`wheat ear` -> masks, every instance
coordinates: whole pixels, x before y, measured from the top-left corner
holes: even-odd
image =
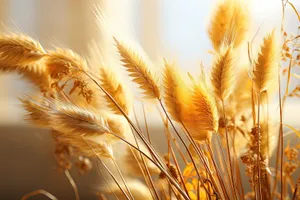
[[[276,41],[275,33],[273,30],[269,35],[264,38],[263,43],[261,46],[260,52],[258,55],[258,57],[254,67],[253,74],[254,89],[258,92],[262,92],[268,90],[272,84],[273,84],[277,77],[278,71],[278,66],[280,58],[280,54],[279,53],[280,49]]]
[[[111,145],[109,142],[100,140],[96,140],[91,137],[80,137],[76,136],[78,137],[63,137],[59,138],[60,141],[70,146],[72,146],[75,151],[82,154],[82,153],[86,155],[91,157],[98,156],[106,158],[113,158],[113,150]]]
[[[45,56],[46,54],[45,50],[44,50],[40,44],[29,37],[24,35],[3,35],[5,36],[0,36],[0,61],[8,65],[26,65],[39,60]]]
[[[20,98],[19,100],[21,101],[22,105],[28,113],[26,118],[27,118],[28,121],[39,127],[46,128],[52,127],[51,126],[49,113],[49,109],[48,106],[44,106],[40,103],[35,100],[32,100],[32,97],[28,97],[26,98]]]
[[[123,110],[128,115],[131,108],[131,103],[125,90],[122,83],[118,79],[113,71],[107,67],[101,67],[100,70],[100,78],[102,87],[110,94]],[[120,111],[110,99],[106,94],[105,97],[109,108],[116,114],[117,114],[121,115]]]
[[[213,97],[209,92],[206,87],[203,83],[197,83],[193,85],[191,101],[188,106],[189,107],[185,111],[183,122],[185,124],[193,138],[198,141],[204,141],[211,138],[211,133],[218,131],[218,120],[219,120],[217,108],[216,103]]]
[[[235,65],[235,61],[236,57],[233,48],[229,46],[230,47],[224,47],[224,49],[219,53],[216,56],[211,73],[211,78],[213,87],[216,95],[220,100],[225,101],[229,96],[232,92],[235,84],[235,72],[236,74]]]
[[[218,51],[224,42],[227,45],[231,45],[234,47],[238,47],[242,42],[244,40],[249,22],[249,14],[246,6],[241,1],[237,0],[224,0],[218,4],[211,18],[211,21],[208,30],[209,36],[215,50]]]
[[[161,96],[158,82],[159,83],[158,79],[150,70],[147,64],[141,56],[135,51],[131,49],[119,41],[115,38],[114,38],[119,52],[121,57],[121,61],[123,62],[123,65],[129,73],[129,76],[133,78],[133,81],[139,85],[139,86],[143,91],[143,93],[147,99],[160,99]]]
[[[96,136],[97,136],[112,132],[109,128],[105,119],[96,115],[92,112],[77,106],[65,103],[55,102],[55,104],[51,106],[50,114],[52,123],[53,123],[52,128],[61,132],[68,135]]]
[[[178,122],[182,121],[183,110],[184,110],[189,100],[190,95],[190,91],[185,83],[182,79],[180,74],[178,70],[174,65],[169,63],[165,60],[164,75],[164,79],[163,83],[164,89],[164,102],[166,106],[168,112],[172,118],[174,120]]]

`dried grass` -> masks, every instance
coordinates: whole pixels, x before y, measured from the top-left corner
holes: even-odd
[[[129,48],[125,45],[116,39],[115,38],[116,45],[121,56],[121,60],[123,63],[123,65],[129,73],[129,76],[133,78],[132,80],[139,85],[139,86],[143,91],[143,93],[146,99],[156,99],[156,98],[160,99],[161,95],[160,93],[159,82],[156,76],[150,70],[148,66],[142,57],[135,51]]]

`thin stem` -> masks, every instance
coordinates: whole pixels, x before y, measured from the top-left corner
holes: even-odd
[[[220,171],[215,161],[211,146],[209,145],[211,145],[208,141],[206,142],[207,148],[208,150],[212,159],[213,164],[216,170],[216,174],[220,181],[220,184],[223,189],[224,192],[227,198],[229,198],[227,193],[226,190],[224,183],[224,182],[221,175],[220,176]]]
[[[186,143],[178,132],[169,116],[163,105],[161,100],[159,100],[159,102],[163,110],[171,125],[177,135],[187,151],[188,154],[191,160],[196,172],[198,177],[200,177],[200,174],[198,170],[195,162],[189,149],[188,148],[187,144]]]
[[[45,190],[41,189],[39,189],[34,191],[33,191],[24,195],[25,196],[22,196],[21,200],[25,200],[29,199],[29,198],[40,194],[44,195],[50,199],[53,200],[58,200],[55,196]]]
[[[172,152],[172,157],[175,163],[181,179],[184,188],[186,192],[187,193],[188,193],[184,182],[183,180],[181,171],[177,161],[177,159],[175,155],[173,149],[171,145],[171,141],[170,137],[172,137],[176,147],[176,141],[173,137],[170,131],[169,130],[168,122],[167,117],[165,120],[164,118],[161,112],[160,112],[162,120],[163,120],[164,124],[165,131],[164,132],[167,140],[168,148],[168,159],[167,157],[168,166],[170,166],[171,161],[171,150]],[[169,183],[168,188],[169,196],[170,200],[172,197],[172,193],[171,186]],[[179,153],[181,153],[180,149],[179,148]],[[160,111],[159,108],[158,110]],[[178,151],[178,148],[177,149]],[[174,154],[174,157],[173,155]]]
[[[231,178],[231,182],[233,189],[234,192],[233,192],[236,199],[237,199],[236,191],[234,181],[233,173],[233,169],[231,161],[231,154],[229,144],[229,135],[228,137],[229,133],[228,132],[227,121],[225,107],[224,102],[222,99],[222,104],[223,116],[225,124],[225,132],[226,142],[228,158],[230,170]]]
[[[160,198],[154,184],[151,176],[145,161],[144,158],[140,152],[140,155],[146,172],[151,185],[152,189],[153,190],[155,195],[157,199],[161,199]],[[133,132],[134,139],[138,149],[140,149],[139,144],[137,140],[136,136]],[[141,167],[141,171],[143,172],[143,170]],[[134,156],[134,152],[132,152],[133,154]],[[137,161],[139,164],[138,160]],[[152,194],[152,191],[151,192]]]
[[[166,116],[175,132],[183,144],[185,148],[186,149],[188,154],[191,159],[193,165],[197,174],[198,178],[202,183],[203,185],[204,183],[198,169],[193,157],[188,147],[184,141],[181,136],[178,132],[173,123],[164,106],[163,105],[161,100],[159,98],[158,100]],[[191,143],[194,147],[196,152],[197,152],[197,148],[193,142],[194,142],[193,139],[190,138],[188,133],[187,131],[186,135],[188,139],[189,139]],[[209,193],[205,187],[203,188],[206,190],[207,194],[209,194]],[[198,155],[201,160],[201,157],[198,153]],[[209,198],[210,199],[211,199],[210,195],[208,195]],[[182,125],[185,127],[183,123]],[[216,186],[215,184],[215,188],[217,188]],[[208,171],[208,166],[207,169]],[[211,175],[210,172],[209,174]],[[205,164],[205,161],[204,162]]]
[[[210,177],[212,182],[213,182],[214,190],[215,192],[218,191],[218,188],[214,178],[212,175],[213,173],[209,166],[209,165],[206,161],[205,156],[198,147],[196,143],[191,136],[186,126],[185,126],[183,122],[182,125],[185,131],[187,137],[191,143],[197,154],[204,166],[207,173]],[[206,187],[204,187],[204,188],[208,194]],[[211,199],[210,195],[208,195],[208,198]],[[218,170],[216,169],[215,169],[216,171]],[[201,181],[201,176],[200,179]],[[221,181],[220,179],[219,181]]]
[[[126,199],[130,200],[130,199],[124,190],[119,183],[116,178],[108,168],[97,153],[95,152],[94,147],[93,149],[89,143],[88,143],[84,137],[81,138],[84,140],[84,141],[90,148],[96,156],[97,157],[99,161],[109,174],[115,182],[119,188],[126,198]]]
[[[117,102],[114,99],[96,80],[87,72],[83,70],[81,70],[84,74],[90,78],[100,89],[101,91],[105,93],[108,97],[114,104],[119,110],[131,126],[134,130],[139,136],[145,144],[149,150],[150,151],[151,151],[153,155],[160,165],[160,168],[164,170],[165,172],[165,169],[163,169],[164,164],[158,154],[153,148],[147,141],[143,135],[134,124],[127,115]],[[171,182],[181,194],[185,199],[189,199],[188,195],[182,189],[176,181],[167,173],[166,174],[168,178],[169,178]]]
[[[167,176],[171,183],[175,186],[178,191],[179,189],[177,188],[180,188],[181,189],[177,182],[175,181],[169,173],[168,171],[167,171],[160,165],[151,158],[146,154],[142,151],[129,142],[127,141],[123,138],[118,135],[117,135],[113,133],[109,133],[123,141],[124,142],[129,145],[133,148],[138,151],[149,160],[161,170],[164,174],[165,175]],[[185,199],[189,200],[189,197],[184,192],[182,193],[181,193]]]
[[[143,167],[142,168],[142,166],[139,161],[132,148],[133,147],[129,147],[129,150],[130,148],[132,154],[136,161],[142,173],[148,188],[151,193],[152,197],[155,198],[155,196],[159,196],[158,194],[154,194],[153,191],[157,193],[156,189],[153,183],[153,181],[147,166],[143,157],[142,158],[142,154],[140,154],[142,160]],[[138,128],[141,130],[141,128],[139,122],[137,118],[137,115],[135,110],[133,106],[133,110],[136,123]],[[136,136],[132,130],[133,137],[134,135],[135,142],[138,148],[140,148],[136,138]],[[145,170],[147,174],[145,174],[144,170],[145,169]],[[150,181],[151,183],[148,182]]]
[[[224,151],[219,137],[217,133],[216,135],[216,137],[218,144],[218,145],[220,149],[220,151],[218,151],[219,155],[221,151],[221,153],[220,157],[221,157],[223,162],[221,162],[221,158],[220,161],[221,165],[224,163],[227,167],[228,165],[227,160],[225,158],[225,153]],[[227,177],[228,177],[228,181],[230,181],[230,171],[228,170],[231,170],[226,167],[227,168],[223,170],[226,171]]]
[[[257,138],[257,161],[256,166],[257,164],[258,180],[258,195],[259,199],[262,199],[261,184],[261,178],[260,161],[260,154],[261,150],[260,147],[261,141],[260,120],[260,95],[262,94],[258,93],[257,98],[258,103],[257,107],[258,105],[257,120],[258,127]]]
[[[101,176],[104,180],[106,184],[108,187],[108,188],[110,191],[114,196],[117,200],[119,199],[116,194],[111,188],[110,184],[109,184],[107,179],[104,175],[101,169],[100,168],[99,164],[97,161],[97,166]]]
[[[180,179],[182,183],[183,187],[184,188],[186,193],[188,193],[188,191],[185,184],[183,176],[180,170],[180,168],[175,155],[173,149],[171,149],[171,154],[173,159],[175,163],[176,168],[178,172]]]
[[[143,113],[144,117],[144,121],[146,129],[147,136],[150,144],[151,144],[151,139],[148,126],[147,119],[145,111],[145,107],[143,101],[142,103]]]
[[[101,197],[99,197],[100,199],[98,200],[107,200],[107,199],[104,194],[101,193],[99,196]]]
[[[176,148],[185,164],[186,166],[188,163],[188,162],[186,158],[185,157],[184,153],[182,152],[180,147],[176,139],[173,135],[172,132],[169,131],[168,125],[168,121],[167,116],[165,120],[164,117],[160,109],[158,107],[157,109],[159,112],[163,121],[164,121],[164,125],[168,134],[166,137],[167,137],[168,142],[168,146],[170,146],[170,140],[172,139],[173,142]],[[168,154],[170,158],[170,153],[169,151],[170,147],[168,147]]]
[[[300,185],[297,185],[300,183],[299,181],[296,185],[295,189],[293,193],[293,197],[292,200],[295,200],[297,195],[298,189],[300,186]]]
[[[74,191],[75,197],[76,200],[79,200],[80,199],[79,194],[79,192],[75,182],[72,177],[68,170],[67,169],[64,171],[72,187]]]
[[[275,173],[274,184],[273,186],[271,199],[273,199],[274,196],[276,191],[276,187],[278,180],[278,170],[279,160],[280,162],[281,168],[280,172],[281,182],[282,184],[283,176],[283,124],[282,126],[283,120],[283,106],[284,100],[282,103],[281,96],[281,87],[280,80],[281,82],[280,72],[279,72],[278,73],[278,94],[280,114],[280,124],[278,141],[277,148],[276,164],[275,166],[276,170]],[[281,200],[282,200],[282,196],[283,186],[281,183]],[[280,159],[279,157],[280,155]],[[279,71],[279,68],[278,70]]]
[[[129,146],[128,148],[129,148],[138,165],[142,173],[148,188],[151,193],[152,197],[155,198],[155,194],[153,192],[153,188],[150,184],[149,182],[150,178],[151,178],[150,173],[146,175],[144,171],[143,167],[140,163],[137,157],[137,155],[135,155],[134,150],[133,151],[132,147]],[[147,166],[145,162],[144,161],[145,160],[141,160],[143,161],[143,165],[144,165],[145,169],[149,171]],[[141,153],[140,156],[142,157]],[[150,177],[147,177],[148,176]]]
[[[280,112],[280,128],[279,132],[280,146],[280,161],[281,169],[280,171],[281,175],[280,173],[281,185],[281,200],[283,200],[283,193],[282,195],[283,189],[283,183],[282,185],[283,177],[283,141],[284,143],[283,138],[283,104],[281,103],[285,103],[281,101],[281,93],[280,78],[280,74],[278,74],[279,88],[279,96]]]
[[[114,158],[111,158],[112,161],[121,179],[124,184],[127,191],[132,199],[134,199],[134,198],[125,180],[116,162]]]

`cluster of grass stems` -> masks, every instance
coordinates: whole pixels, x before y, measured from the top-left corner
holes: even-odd
[[[143,115],[137,117],[126,86],[109,66],[96,64],[68,49],[45,50],[38,42],[24,35],[1,35],[0,40],[0,70],[7,72],[18,72],[40,89],[38,94],[24,97],[20,100],[28,113],[27,119],[38,127],[50,129],[56,144],[55,155],[59,169],[63,170],[73,187],[76,200],[80,199],[79,191],[69,172],[74,161],[82,174],[87,172],[92,168],[90,158],[95,158],[100,165],[100,171],[106,185],[98,194],[100,199],[112,198],[121,199],[210,199],[299,199],[299,177],[293,176],[299,167],[298,146],[283,146],[283,110],[287,97],[299,97],[299,86],[290,91],[289,83],[293,75],[292,69],[300,64],[298,36],[288,35],[284,30],[284,14],[287,6],[293,8],[300,22],[300,17],[292,3],[288,1],[282,1],[283,14],[281,32],[282,39],[276,36],[276,29],[266,34],[257,52],[253,50],[251,39],[247,36],[250,21],[247,7],[239,0],[226,0],[217,4],[207,31],[213,47],[213,61],[209,77],[202,68],[199,76],[186,79],[174,63],[163,59],[162,77],[154,73],[146,59],[137,51],[117,38],[112,36],[123,66],[134,83],[138,85],[143,94]],[[164,125],[164,131],[168,150],[163,157],[153,145],[144,104],[156,104],[158,112]],[[280,123],[275,127],[268,112],[268,100],[275,93],[279,94]],[[123,159],[124,166],[132,170],[131,176],[123,175],[114,154],[120,142],[126,144],[128,157]],[[52,200],[57,198],[45,190],[37,190],[23,196],[23,200],[38,194],[43,194]],[[241,67],[238,58],[246,54],[249,58],[245,67]],[[270,159],[273,149],[277,149],[275,166],[271,166]],[[285,90],[281,88],[282,76],[286,73],[287,81]],[[143,130],[137,118],[143,118],[145,127]],[[112,161],[115,171],[108,167],[107,160]],[[287,125],[294,133],[299,135],[299,131]],[[91,50],[91,55],[97,54],[94,46]],[[136,179],[143,179],[143,182],[136,182]],[[249,186],[244,182],[249,179]]]

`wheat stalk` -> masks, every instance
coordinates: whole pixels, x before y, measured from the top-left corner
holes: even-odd
[[[224,47],[224,49],[216,56],[211,73],[212,84],[216,95],[220,100],[225,101],[230,95],[233,91],[233,90],[235,83],[235,72],[236,74],[235,65],[235,60],[236,58],[235,53],[233,48],[229,46],[230,47]]]
[[[219,119],[217,110],[216,103],[213,97],[209,92],[206,87],[203,83],[197,83],[193,85],[191,101],[188,106],[188,109],[186,109],[184,117],[183,122],[189,131],[189,132],[193,138],[198,141],[204,141],[211,138],[211,132],[217,132],[218,128],[218,123]]]
[[[41,103],[39,103],[31,97],[26,97],[28,98],[21,98],[19,99],[21,102],[26,111],[28,112],[27,117],[26,119],[37,126],[44,128],[48,128],[52,126],[51,125],[49,113],[49,108],[46,106],[41,105]]]
[[[269,89],[275,81],[277,77],[278,71],[278,66],[280,58],[279,49],[280,51],[280,49],[276,41],[275,32],[276,31],[272,31],[269,35],[264,38],[263,43],[261,46],[260,52],[258,55],[258,57],[253,70],[253,75],[254,89],[258,92],[260,93]]]
[[[102,87],[109,93],[124,111],[128,115],[131,108],[131,103],[129,99],[128,98],[128,94],[125,90],[123,83],[121,83],[112,70],[106,67],[101,67],[100,70],[100,78]],[[116,114],[122,115],[121,114],[119,110],[111,100],[109,99],[107,95],[105,95],[105,98],[107,102],[109,108]]]
[[[217,52],[221,48],[222,44],[231,45],[234,47],[238,47],[244,40],[249,22],[249,15],[245,5],[241,1],[237,0],[224,0],[219,3],[211,18],[211,21],[208,30],[209,36],[215,50]]]
[[[52,128],[61,132],[68,135],[73,135],[73,134],[77,135],[88,136],[96,136],[108,133],[112,132],[111,131],[105,119],[96,115],[92,112],[87,110],[70,104],[56,102],[51,108],[50,114],[52,122],[53,123]]]
[[[81,154],[83,153],[87,156],[94,157],[94,156],[98,156],[106,158],[113,158],[113,150],[111,145],[108,141],[104,140],[96,140],[92,137],[77,137],[63,136],[65,137],[60,137],[59,140],[64,143],[75,148],[74,150]]]
[[[116,45],[121,56],[121,60],[123,63],[123,65],[129,73],[129,76],[133,78],[133,81],[139,85],[139,86],[143,91],[143,93],[147,99],[160,99],[161,96],[157,77],[151,72],[148,66],[141,56],[136,52],[125,45],[119,41],[115,38]]]
[[[180,74],[178,70],[174,65],[170,64],[165,60],[164,77],[163,83],[164,89],[164,102],[166,106],[168,112],[172,118],[174,120],[178,122],[182,122],[183,111],[185,108],[189,100],[190,91],[189,91],[187,86],[182,79]]]
[[[24,35],[2,35],[4,36],[0,36],[0,61],[5,63],[11,66],[12,65],[26,65],[39,60],[45,56],[46,54],[45,50],[44,50],[40,44],[29,37]]]

